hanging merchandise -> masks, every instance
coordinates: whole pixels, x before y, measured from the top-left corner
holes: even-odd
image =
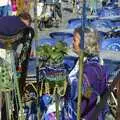
[[[96,19],[94,20],[90,23],[92,27],[98,31],[105,32],[105,33],[111,31],[114,26],[114,23],[110,22],[112,21],[108,19],[103,20],[105,19],[101,20],[103,19]]]
[[[30,10],[30,0],[24,0],[25,8],[23,9],[27,12],[31,11]]]
[[[17,14],[19,14],[24,11],[25,4],[23,3],[25,3],[24,0],[16,0],[17,12]]]
[[[40,79],[41,83],[41,86],[40,95],[48,94],[53,97],[53,102],[48,108],[46,112],[45,110],[45,116],[43,115],[46,120],[47,120],[48,112],[50,110],[50,106],[53,105],[54,107],[54,111],[52,108],[52,111],[56,112],[56,116],[57,120],[59,120],[59,113],[60,99],[65,95],[67,86],[67,72],[64,65],[64,57],[67,53],[67,44],[62,41],[52,41],[49,39],[46,44],[41,41],[39,42],[43,43],[39,45],[41,46],[38,46],[36,50],[37,50],[37,56],[39,56],[40,63],[43,63],[42,68],[39,68],[39,76],[42,76],[42,79]]]
[[[17,13],[17,7],[16,0],[12,0],[11,2],[12,8],[12,15],[16,15]]]
[[[10,73],[9,67],[10,69],[10,67],[9,63],[1,58],[0,59],[0,91],[7,91],[8,89],[8,91],[13,89],[12,83],[10,75],[9,71]]]
[[[111,16],[111,19],[114,19],[114,16],[119,16],[120,14],[119,12],[120,10],[119,8],[104,8],[102,9],[101,9],[98,11],[98,15],[101,17],[109,17],[110,18]]]
[[[91,14],[92,14],[96,15],[97,5],[97,0],[89,0],[89,6]]]
[[[37,54],[40,58],[41,60],[44,59],[46,61],[44,71],[42,74],[44,73],[45,81],[45,89],[46,93],[50,93],[50,86],[54,89],[52,93],[53,94],[57,93],[56,92],[56,88],[59,90],[57,91],[60,96],[63,96],[65,94],[66,88],[66,71],[63,64],[64,56],[67,52],[67,48],[65,43],[62,41],[58,41],[55,46],[46,45],[40,46],[37,48]]]

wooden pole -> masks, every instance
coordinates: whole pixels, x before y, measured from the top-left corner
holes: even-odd
[[[77,120],[80,120],[81,118],[81,104],[82,92],[82,88],[83,74],[83,69],[84,65],[83,67],[84,62],[83,64],[84,58],[84,31],[85,27],[86,15],[86,0],[84,0],[83,3],[82,18],[82,31],[80,31],[81,34],[80,47],[79,62],[79,73],[78,88],[78,95],[77,110]]]
[[[77,109],[77,120],[82,120],[80,119],[81,117],[81,104],[82,92],[82,88],[83,74],[83,63],[84,55],[83,50],[81,50],[79,60],[79,74],[80,78],[79,76],[78,87],[78,96]]]

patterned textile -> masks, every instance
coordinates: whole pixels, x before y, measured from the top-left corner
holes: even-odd
[[[0,57],[0,91],[12,90],[11,89],[13,88],[11,78],[10,74],[11,76],[10,68],[10,64],[5,60]]]
[[[107,87],[107,76],[105,70],[104,72],[104,67],[99,63],[101,63],[101,59],[98,59],[100,58],[96,56],[92,57],[91,56],[87,58],[84,63],[84,78],[82,88],[82,94],[83,94],[81,106],[82,114],[81,113],[81,118],[85,118],[85,120],[91,120],[92,118],[92,114],[94,111],[95,105],[100,101],[100,97],[106,89]],[[60,104],[60,120],[77,120],[77,112],[76,114],[77,106],[77,96],[78,80],[79,66],[78,61],[75,66],[68,76],[69,77],[68,81],[69,87],[68,85],[67,91],[63,104]],[[51,103],[47,105],[47,110],[44,111],[43,115],[43,119],[46,120],[56,120],[56,116],[55,111],[56,113],[55,103]],[[109,108],[107,104],[102,112],[101,111],[98,117],[98,120],[104,120],[106,113],[110,112],[109,111]],[[62,101],[62,100],[63,99],[59,100]]]

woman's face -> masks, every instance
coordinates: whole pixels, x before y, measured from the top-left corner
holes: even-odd
[[[75,32],[73,36],[73,48],[76,53],[79,54],[80,50],[80,37],[79,33]]]

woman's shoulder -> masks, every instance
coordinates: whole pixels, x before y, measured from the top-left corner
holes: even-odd
[[[85,62],[85,63],[90,64],[88,63],[92,63],[95,64],[93,63],[103,65],[104,63],[102,58],[98,55],[95,55],[91,54],[87,56]]]

